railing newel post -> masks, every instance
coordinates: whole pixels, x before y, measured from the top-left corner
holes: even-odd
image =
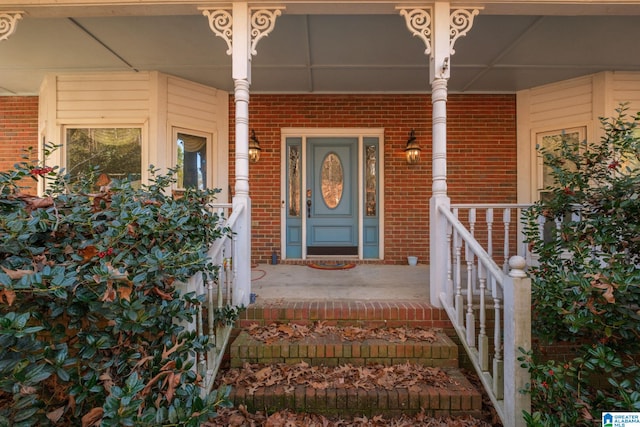
[[[507,281],[504,285],[505,303],[504,315],[505,319],[505,348],[504,352],[505,358],[504,369],[505,407],[506,425],[517,427],[524,427],[526,423],[523,417],[523,411],[530,412],[531,408],[530,394],[522,393],[530,379],[530,375],[527,369],[521,367],[517,359],[522,355],[520,349],[527,351],[531,349],[531,280],[525,272],[526,260],[520,256],[512,256],[509,261],[510,271]]]

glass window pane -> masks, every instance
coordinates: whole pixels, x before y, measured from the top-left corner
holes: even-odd
[[[141,128],[66,128],[66,167],[68,172],[73,180],[84,174],[88,174],[91,170],[98,168],[101,173],[112,179],[120,179],[127,178],[133,182],[139,182],[141,178],[141,157],[142,135]]]
[[[344,182],[343,175],[343,168],[340,159],[337,154],[332,152],[327,155],[323,161],[321,173],[321,189],[323,198],[326,205],[331,209],[335,209],[339,204],[342,198]]]
[[[366,167],[365,174],[365,186],[366,184],[365,193],[366,191],[365,208],[366,216],[375,216],[377,209],[377,183],[376,174],[377,162],[376,145],[368,145],[366,148],[366,159],[365,163]]]
[[[289,189],[288,188],[289,196],[289,216],[300,216],[300,201],[301,197],[300,190],[300,147],[295,145],[287,147],[289,148],[288,163],[288,171],[289,175],[288,179]]]
[[[567,133],[560,133],[552,135],[546,135],[542,137],[542,147],[551,152],[559,152],[561,143],[564,139],[572,144],[576,144],[580,142],[580,136],[579,132],[569,132]],[[545,163],[543,166],[543,188],[554,186],[555,182],[552,173],[552,168]]]
[[[192,135],[185,133],[177,133],[177,148],[178,188],[190,188],[205,189],[207,184],[206,152],[207,144],[207,137]]]

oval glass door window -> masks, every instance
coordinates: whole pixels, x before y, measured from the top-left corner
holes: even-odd
[[[331,209],[335,209],[339,204],[342,198],[344,182],[344,177],[343,168],[340,159],[336,153],[330,152],[323,161],[321,172],[321,189],[324,202]]]

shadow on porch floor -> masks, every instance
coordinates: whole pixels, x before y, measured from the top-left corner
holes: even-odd
[[[342,270],[322,270],[303,265],[261,264],[252,269],[252,293],[256,294],[256,303],[269,302],[275,300],[300,301],[311,300],[317,301],[322,300],[382,301],[397,300],[429,302],[429,266],[419,264],[415,266],[359,264],[354,268]]]

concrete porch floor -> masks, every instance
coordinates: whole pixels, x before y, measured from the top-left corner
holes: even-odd
[[[353,269],[335,270],[327,270],[315,269],[305,265],[269,264],[260,264],[252,269],[252,293],[256,294],[256,302],[272,302],[276,300],[296,301],[323,300],[381,301],[398,300],[424,302],[429,302],[429,266],[419,264],[415,266],[393,265],[358,264]]]

